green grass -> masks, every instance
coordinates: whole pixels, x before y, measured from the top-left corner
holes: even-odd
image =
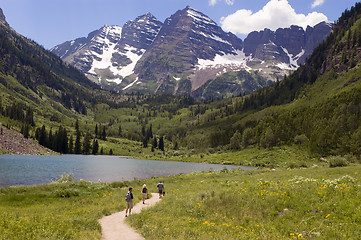
[[[361,165],[344,168],[326,168],[318,167],[310,169],[284,170],[267,170],[247,171],[237,170],[216,172],[200,173],[171,177],[164,179],[167,193],[163,201],[154,207],[128,219],[129,223],[136,228],[148,239],[293,239],[361,239],[361,208],[360,177]]]
[[[109,215],[114,212],[120,211],[125,208],[124,198],[127,188],[114,188],[110,185],[99,183],[81,182],[55,183],[46,185],[34,186],[20,186],[0,189],[0,239],[101,239],[101,228],[97,220],[105,215]],[[139,201],[140,196],[135,201]]]
[[[286,146],[274,147],[270,149],[261,149],[255,146],[239,151],[223,151],[209,150],[205,152],[199,152],[192,150],[180,149],[182,150],[167,150],[164,154],[158,151],[150,154],[145,154],[141,156],[143,158],[159,160],[172,161],[195,162],[205,163],[224,164],[263,167],[287,167],[291,164],[306,166],[311,166],[318,161],[314,156],[310,155],[306,149],[299,145],[295,145],[291,146]]]
[[[315,167],[304,169],[265,169],[246,171],[240,169],[204,172],[160,178],[165,182],[166,196],[160,203],[138,215],[133,215],[126,220],[147,239],[289,239],[361,239],[361,201],[360,180],[361,164],[341,168]],[[141,197],[139,193],[142,185],[146,183],[150,192],[155,192],[159,177],[150,179],[110,183],[112,184],[85,182],[87,181],[57,183],[35,186],[20,186],[0,189],[0,239],[101,239],[101,230],[98,220],[103,216],[123,210],[125,206],[124,198],[128,185],[134,188],[135,204]]]

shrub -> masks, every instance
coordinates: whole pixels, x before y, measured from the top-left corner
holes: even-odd
[[[296,168],[306,168],[308,167],[306,163],[302,161],[297,161],[299,162],[291,161],[293,162],[288,162],[287,166],[289,166],[287,167],[292,169]]]
[[[309,141],[307,140],[309,140],[305,134],[300,134],[302,135],[298,135],[294,137],[294,142],[295,144],[299,144],[300,145],[305,143]]]
[[[74,177],[73,173],[69,173],[71,174],[59,175],[58,178],[56,178],[55,182],[58,183],[67,183],[72,182],[74,181]]]
[[[121,188],[130,186],[130,182],[128,181],[120,181],[116,182],[113,182],[109,185],[113,188]]]
[[[56,190],[54,193],[56,197],[65,198],[69,198],[75,196],[79,196],[80,194],[79,190],[75,189],[59,189],[60,190]]]
[[[349,165],[349,164],[345,157],[339,156],[331,156],[328,158],[329,162],[329,167],[344,167]]]

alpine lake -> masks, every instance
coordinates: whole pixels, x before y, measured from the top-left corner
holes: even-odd
[[[229,170],[235,168],[241,168],[245,170],[255,169],[251,167],[228,165],[183,162],[134,159],[129,157],[120,156],[88,155],[30,155],[0,155],[0,187],[6,187],[18,185],[30,185],[45,184],[56,180],[60,175],[73,174],[75,180],[83,180],[95,182],[109,182],[138,179],[145,179],[153,177],[163,177],[173,175],[212,170],[217,171],[227,168]]]

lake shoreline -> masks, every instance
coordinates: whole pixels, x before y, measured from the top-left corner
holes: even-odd
[[[22,185],[36,185],[49,183],[62,175],[73,174],[75,181],[83,180],[93,182],[104,182],[102,183],[121,181],[131,181],[135,179],[142,180],[157,177],[166,177],[181,174],[196,172],[218,171],[226,168],[228,169],[241,168],[245,170],[254,169],[254,167],[230,165],[195,163],[189,162],[131,159],[124,156],[88,155],[0,155],[0,163],[2,167],[0,170],[0,186],[4,187]]]

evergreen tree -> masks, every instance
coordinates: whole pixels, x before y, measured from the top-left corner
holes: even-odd
[[[162,151],[164,151],[164,144],[163,135],[161,138],[160,136],[158,148]]]
[[[66,128],[60,126],[59,128],[59,132],[60,136],[59,136],[61,148],[61,153],[67,154],[69,152],[68,143],[68,136]]]
[[[106,141],[107,140],[106,137],[107,136],[106,133],[106,128],[104,125],[102,133],[102,140]]]
[[[45,146],[49,145],[47,143],[47,134],[46,129],[44,124],[40,130],[39,135],[39,140],[38,140],[40,145]]]
[[[81,144],[81,134],[79,128],[78,120],[77,119],[75,127],[76,131],[76,136],[74,149],[74,153],[76,154],[80,154],[82,153]]]
[[[110,148],[109,155],[113,155],[113,150],[111,149]]]
[[[122,129],[121,125],[119,125],[118,132],[118,136],[121,137],[122,135]]]
[[[153,138],[152,146],[155,150],[158,146],[156,137]]]
[[[83,153],[86,155],[90,154],[91,146],[91,137],[90,133],[86,133],[86,134],[83,140]]]
[[[69,140],[69,144],[68,149],[69,154],[73,154],[74,153],[73,148],[74,147],[73,144],[74,146],[73,140],[73,136],[71,135]]]
[[[29,106],[26,111],[25,120],[26,123],[32,125],[30,126],[35,126],[34,120],[33,117],[33,111]]]
[[[99,150],[99,145],[97,140],[95,138],[93,141],[92,153],[93,155],[97,155]]]
[[[104,153],[103,147],[101,147],[100,154],[103,155]]]
[[[141,133],[144,138],[146,135],[145,128],[146,127],[142,126]]]
[[[49,132],[48,141],[48,145],[47,147],[53,150],[54,150],[53,147],[57,144],[54,144],[53,134],[52,133],[52,127]]]
[[[148,146],[148,141],[146,137],[143,137],[143,141],[142,141],[144,149],[145,148],[149,147]]]

